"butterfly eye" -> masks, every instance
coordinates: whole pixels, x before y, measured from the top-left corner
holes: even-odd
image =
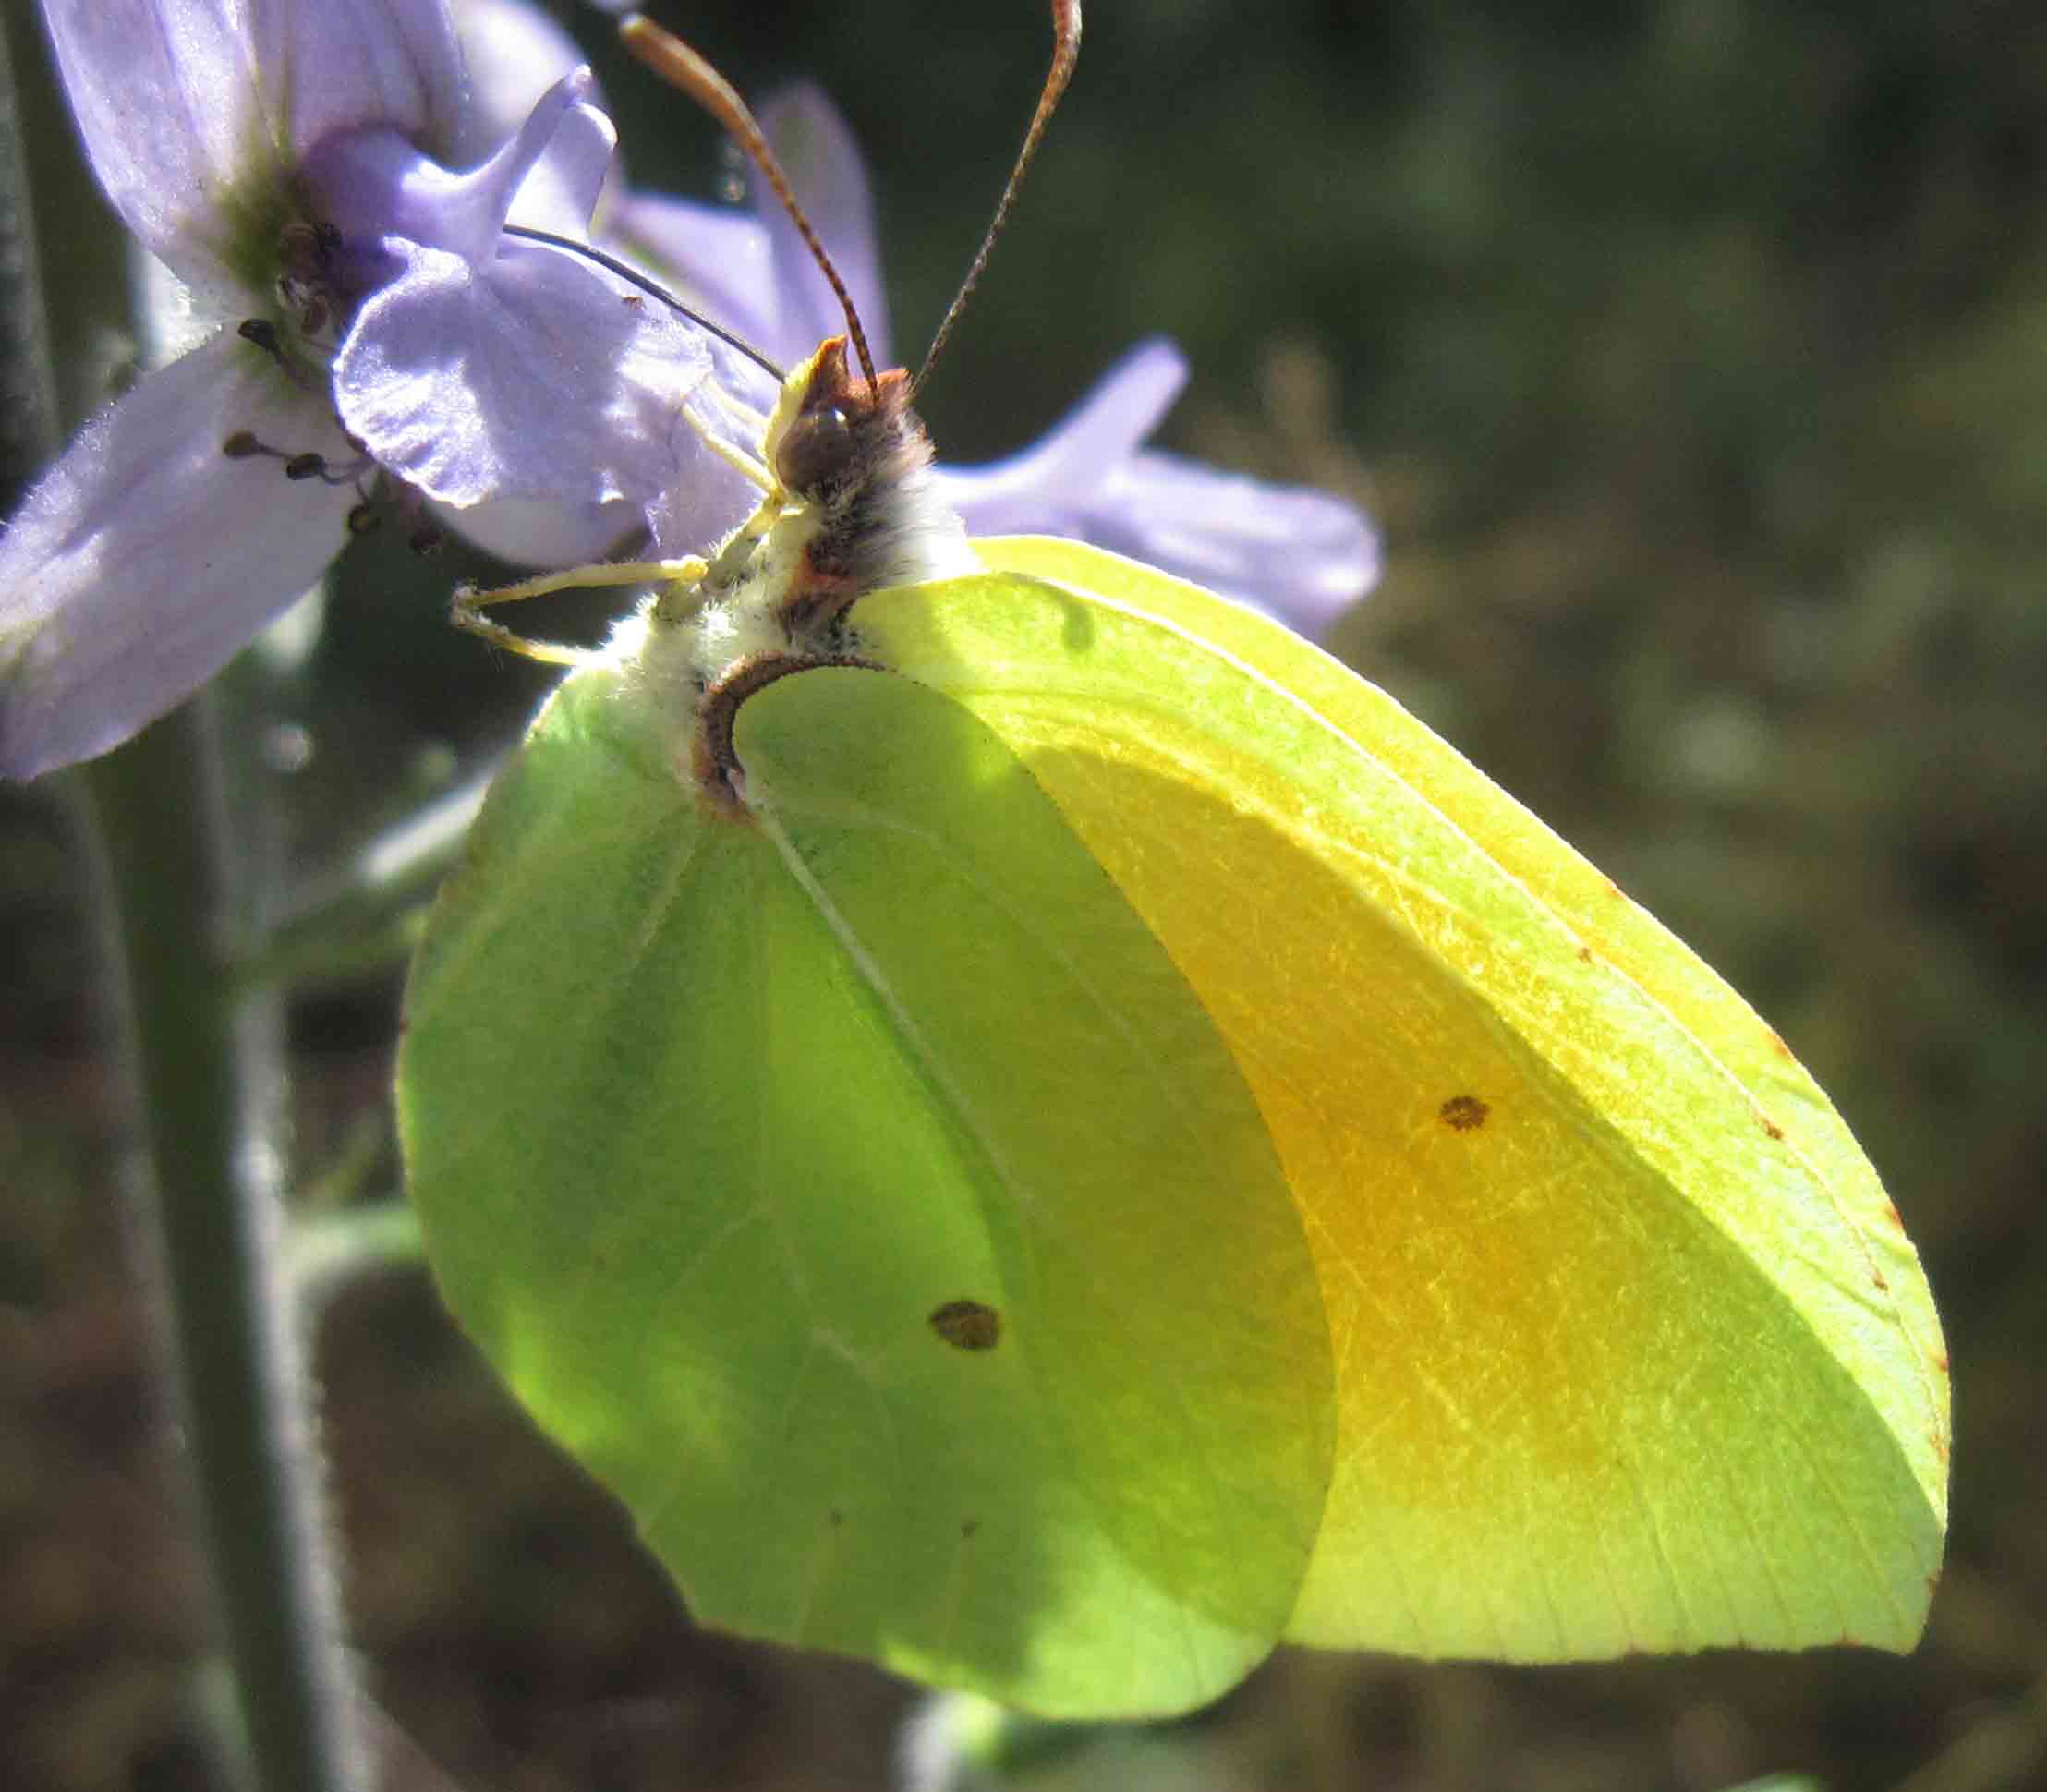
[[[776,454],[776,472],[784,486],[792,491],[810,493],[842,478],[855,453],[853,424],[843,409],[836,406],[803,413],[790,427]]]

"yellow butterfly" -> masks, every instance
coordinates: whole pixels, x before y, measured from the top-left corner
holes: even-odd
[[[1177,1712],[1216,1696],[1281,1641],[1536,1662],[1727,1644],[1910,1646],[1921,1627],[1944,1531],[1948,1391],[1938,1320],[1898,1217],[1841,1120],[1776,1036],[1684,946],[1443,742],[1345,667],[1266,619],[1137,563],[1064,540],[970,540],[933,502],[907,375],[861,376],[836,337],[788,378],[749,469],[765,494],[751,521],[708,559],[627,569],[662,581],[633,625],[564,683],[496,784],[414,966],[398,1087],[408,1174],[446,1299],[539,1422],[619,1495],[705,1623],[821,1648],[1060,1716]]]

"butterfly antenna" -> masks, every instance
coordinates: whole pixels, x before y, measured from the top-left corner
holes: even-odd
[[[500,228],[504,236],[536,242],[571,254],[598,265],[650,297],[676,314],[722,341],[760,368],[779,384],[786,379],[786,372],[763,352],[743,337],[691,307],[650,276],[587,243],[542,229],[506,223]]]
[[[642,64],[702,106],[727,130],[763,176],[790,217],[842,308],[854,350],[871,393],[878,389],[877,376],[865,332],[847,287],[799,204],[764,134],[741,97],[710,64],[681,40],[644,16],[633,13],[621,21],[619,35],[627,49]]]
[[[1082,30],[1081,0],[1050,0],[1055,41],[1050,67],[1021,148],[992,219],[972,263],[935,335],[922,365],[910,385],[913,395],[923,386],[965,305],[981,278],[995,244],[1005,226],[1022,183],[1034,159],[1049,121],[1070,80],[1077,58]]]

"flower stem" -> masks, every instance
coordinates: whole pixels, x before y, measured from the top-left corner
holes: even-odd
[[[291,1279],[283,1265],[275,1120],[282,1084],[281,1009],[275,994],[248,999],[230,978],[230,956],[260,924],[257,860],[230,837],[212,699],[200,699],[91,766],[76,781],[94,824],[99,914],[140,1119],[140,1147],[127,1154],[127,1180],[161,1277],[165,1350],[236,1681],[249,1777],[265,1792],[359,1792],[369,1782],[325,1546]],[[6,501],[56,447],[55,403],[28,200],[11,54],[0,31],[0,472]]]
[[[4,22],[0,22],[0,509],[9,513],[30,477],[50,460],[57,446],[55,403],[36,248],[30,215],[12,59]]]
[[[238,996],[229,972],[249,919],[227,828],[212,701],[201,698],[88,769],[85,778],[103,854],[103,903],[126,991],[125,1018],[146,1137],[135,1174],[161,1267],[170,1362],[256,1783],[267,1792],[354,1792],[368,1783],[324,1539],[303,1355],[278,1242],[282,1225],[274,1120],[281,1081],[280,1015],[275,998]]]
[[[369,1274],[400,1270],[423,1271],[427,1262],[416,1210],[403,1197],[392,1196],[304,1219],[295,1225],[288,1241],[287,1256],[297,1300],[309,1324],[314,1324],[332,1298]]]

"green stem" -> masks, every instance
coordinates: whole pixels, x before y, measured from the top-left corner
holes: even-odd
[[[202,700],[162,721],[80,777],[96,828],[98,902],[143,1138],[126,1161],[143,1237],[154,1243],[168,1361],[238,1698],[247,1762],[262,1792],[357,1792],[369,1783],[325,1545],[291,1280],[283,1267],[275,1118],[283,1074],[278,999],[244,1000],[229,982],[229,958],[258,921],[257,879],[233,854],[211,706]],[[55,406],[27,194],[11,54],[0,31],[0,479],[10,509],[16,489],[55,451]]]
[[[355,1730],[355,1698],[341,1644],[335,1581],[326,1554],[303,1354],[278,1244],[282,1222],[273,1121],[280,1084],[279,1014],[274,999],[236,996],[228,973],[248,916],[233,873],[210,702],[200,700],[160,722],[85,772],[103,857],[102,885],[126,995],[125,1018],[147,1147],[136,1168],[158,1252],[177,1400],[257,1783],[266,1792],[357,1792],[368,1780]]]
[[[424,1248],[417,1214],[408,1202],[395,1195],[297,1221],[288,1241],[287,1259],[296,1293],[309,1325],[315,1325],[332,1297],[370,1273],[401,1269],[418,1271],[425,1266]]]
[[[32,221],[30,217],[11,55],[4,25],[0,25],[0,508],[9,513],[30,477],[49,461],[57,444],[55,403]]]

